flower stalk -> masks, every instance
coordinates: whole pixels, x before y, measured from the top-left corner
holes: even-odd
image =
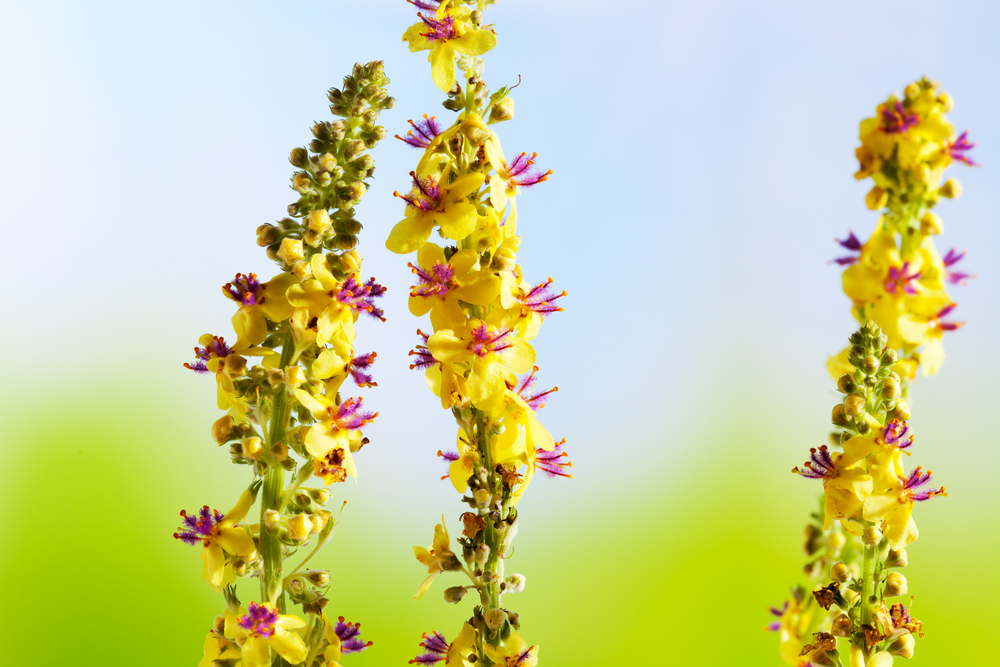
[[[257,242],[280,267],[279,274],[263,283],[253,274],[238,274],[222,291],[238,307],[232,319],[236,342],[229,345],[221,336],[203,335],[191,371],[215,375],[218,407],[226,412],[211,428],[218,445],[227,445],[233,462],[247,467],[253,478],[235,507],[226,514],[204,507],[196,517],[182,513],[186,525],[174,536],[193,546],[201,540],[204,580],[224,597],[225,609],[207,636],[201,667],[233,663],[245,667],[324,666],[338,664],[343,655],[365,651],[373,643],[360,640],[360,625],[326,615],[330,571],[303,569],[330,540],[339,519],[323,506],[332,498],[327,486],[358,475],[353,456],[369,441],[360,431],[378,415],[362,409],[362,399],[344,392],[348,378],[360,389],[377,386],[370,373],[376,353],[355,354],[356,323],[361,315],[384,320],[374,301],[386,291],[373,279],[360,278],[361,257],[355,249],[362,226],[353,216],[375,167],[368,153],[386,133],[376,122],[381,110],[393,107],[381,61],[355,66],[342,88],[329,91],[332,112],[342,119],[313,125],[310,146],[292,149],[289,160],[297,170],[291,179],[297,198],[280,222],[257,228]],[[259,578],[259,600],[243,606],[236,591],[239,578]],[[259,500],[259,523],[249,523],[245,518]],[[286,560],[300,558],[286,576]]]

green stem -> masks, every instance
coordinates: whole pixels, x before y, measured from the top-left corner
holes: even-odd
[[[491,549],[484,568],[495,574],[495,578],[485,586],[489,606],[486,610],[500,608],[500,584],[504,579],[504,565],[502,555],[505,545],[503,541],[505,531],[496,527],[492,519],[487,517],[486,527],[484,531],[484,543]],[[473,409],[479,454],[486,470],[488,483],[488,490],[492,497],[495,496],[500,486],[492,459],[492,453],[489,446],[490,440],[489,435],[486,431],[486,421],[481,411]],[[485,638],[493,647],[498,647],[500,643],[500,632]],[[505,519],[501,513],[501,520]],[[491,503],[490,510],[494,508]]]
[[[261,599],[275,605],[280,614],[286,613],[286,602],[284,592],[281,588],[283,563],[281,542],[265,529],[265,515],[268,510],[278,511],[281,504],[284,484],[284,471],[280,464],[271,460],[263,481],[260,527],[261,553],[263,561],[261,576]],[[283,392],[278,392],[273,399],[268,444],[272,447],[283,440],[286,434],[290,412],[290,407],[285,399]],[[285,368],[290,361],[295,348],[291,330],[289,330],[284,338],[279,368]],[[284,667],[285,661],[278,656],[273,663],[274,667]]]
[[[871,625],[872,621],[872,612],[871,599],[874,595],[875,585],[874,579],[875,571],[876,546],[865,544],[863,552],[863,569],[861,619],[862,625]],[[861,648],[864,653],[867,662],[868,652],[866,643],[862,641]]]

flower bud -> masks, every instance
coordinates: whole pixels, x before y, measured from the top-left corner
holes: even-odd
[[[924,185],[929,183],[931,176],[931,168],[925,163],[919,163],[916,167],[913,173],[916,181]]]
[[[292,179],[292,188],[301,193],[307,192],[312,190],[312,184],[309,175],[305,172],[297,172]]]
[[[272,387],[276,387],[283,382],[283,374],[281,370],[277,368],[271,368],[267,370],[267,381]]]
[[[842,393],[848,394],[854,391],[857,386],[850,374],[844,374],[839,378],[837,388]]]
[[[474,557],[477,567],[482,567],[489,557],[490,551],[490,547],[486,544],[481,544],[477,546]]]
[[[898,360],[898,356],[896,350],[889,348],[883,352],[882,357],[882,364],[885,366],[891,366],[895,364]]]
[[[354,181],[348,187],[348,195],[351,200],[357,202],[362,198],[367,191],[367,187],[364,182],[358,181]]]
[[[890,572],[886,580],[886,585],[884,593],[885,597],[892,597],[903,596],[907,594],[907,582],[905,577],[900,572]]]
[[[915,641],[913,637],[909,632],[895,639],[887,648],[889,653],[894,656],[909,659],[913,657],[915,645]]]
[[[243,440],[241,444],[242,453],[245,458],[256,460],[258,459],[263,450],[263,445],[262,440],[258,437],[250,437]]]
[[[311,265],[308,261],[300,260],[291,265],[291,272],[299,281],[303,281],[313,276],[312,273]]]
[[[888,554],[885,565],[890,568],[897,567],[901,568],[907,566],[908,561],[906,549],[904,548],[897,551],[892,549],[891,548]]]
[[[904,90],[904,96],[907,101],[912,101],[917,98],[921,91],[920,85],[916,82],[911,82]]]
[[[851,425],[846,415],[845,406],[839,403],[833,407],[832,414],[832,424],[839,426],[846,426]]]
[[[487,627],[494,632],[501,626],[506,619],[506,613],[501,609],[494,609],[496,608],[485,611],[484,617]]]
[[[312,584],[319,586],[326,586],[329,584],[330,580],[329,572],[324,570],[310,570],[302,573]]]
[[[847,415],[856,419],[863,417],[865,414],[865,398],[856,394],[851,394],[845,400],[844,405],[844,409]]]
[[[292,165],[301,169],[305,167],[308,162],[308,153],[305,148],[297,147],[291,150],[289,159]]]
[[[306,219],[306,228],[319,234],[325,233],[333,224],[326,209],[323,209],[310,212]]]
[[[868,546],[876,546],[882,539],[882,533],[877,526],[869,526],[864,531],[862,537],[863,543]]]
[[[329,491],[325,489],[318,489],[308,488],[307,492],[313,501],[321,505],[326,504],[329,500],[331,495]]]
[[[878,371],[880,367],[878,358],[873,355],[867,355],[862,362],[862,367],[867,374],[870,375],[874,374]]]
[[[836,562],[831,569],[831,578],[838,583],[845,583],[849,581],[851,577],[850,571],[847,565],[843,562]]]
[[[234,437],[234,421],[233,417],[229,415],[225,415],[216,421],[211,428],[213,439],[220,445],[224,444]]]
[[[493,105],[490,112],[489,121],[490,124],[506,121],[512,119],[514,114],[514,100],[510,97],[505,97]]]
[[[451,604],[458,603],[465,596],[468,591],[466,587],[460,586],[454,586],[456,587],[451,587],[444,590],[443,597],[444,601]]]
[[[318,163],[321,169],[325,171],[332,171],[337,165],[336,157],[332,154],[327,152],[321,155],[318,160]]]
[[[280,236],[280,232],[278,228],[270,224],[265,223],[257,228],[257,243],[259,247],[265,247],[278,242]]]
[[[832,620],[830,633],[835,636],[840,637],[850,637],[852,628],[852,623],[849,617],[846,614],[842,613]]]
[[[266,529],[273,534],[276,530],[280,523],[280,514],[276,511],[272,509],[269,509],[264,511],[263,520]]]
[[[350,160],[360,155],[366,149],[363,141],[359,139],[354,139],[347,143],[344,153],[344,157],[349,160]]]
[[[360,270],[362,258],[356,250],[351,250],[340,254],[338,260],[342,271],[346,274],[354,273]]]
[[[506,581],[507,585],[506,591],[510,593],[518,593],[523,591],[526,583],[526,579],[524,575],[519,573],[516,573],[509,576]]]
[[[297,542],[305,541],[313,533],[313,521],[309,515],[299,513],[288,520],[288,538]]]
[[[889,197],[889,193],[878,186],[874,186],[867,194],[865,200],[867,208],[875,211],[883,209],[888,203]]]
[[[939,190],[940,194],[944,197],[953,199],[961,196],[962,192],[962,187],[960,182],[955,179],[948,179],[941,187]]]
[[[279,249],[277,253],[278,258],[288,265],[292,265],[297,261],[305,259],[303,244],[302,240],[285,237],[282,241]]]
[[[288,446],[283,442],[279,442],[272,445],[271,451],[273,458],[278,461],[283,463],[288,460]]]
[[[910,419],[911,415],[910,411],[906,405],[903,401],[898,401],[894,410],[894,417],[901,421],[906,421]]]
[[[478,508],[484,508],[488,506],[492,497],[488,490],[480,488],[473,493],[473,497]]]
[[[337,234],[334,238],[335,245],[340,249],[345,251],[353,249],[357,244],[357,239],[354,235]]]
[[[890,376],[883,381],[883,386],[882,393],[884,398],[892,400],[897,399],[901,396],[901,388],[898,380]]]
[[[294,390],[300,387],[306,379],[305,370],[300,366],[296,365],[286,367],[283,374],[283,381],[289,389]]]
[[[937,98],[937,102],[942,106],[942,111],[946,113],[952,111],[954,104],[953,98],[946,92],[941,92]]]
[[[940,217],[929,211],[920,219],[920,225],[921,233],[925,235],[939,235],[943,233],[943,222]]]
[[[459,131],[470,141],[477,146],[490,138],[491,132],[478,114],[470,113],[459,127]]]

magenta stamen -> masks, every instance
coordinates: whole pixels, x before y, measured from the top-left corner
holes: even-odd
[[[907,478],[899,477],[903,489],[899,500],[924,501],[936,495],[947,495],[944,486],[937,490],[913,491],[931,482],[932,471],[923,472],[919,465]]]
[[[368,423],[372,422],[379,413],[365,412],[360,412],[363,398],[348,398],[338,406],[332,406],[328,409],[333,425],[339,430],[355,430]]]
[[[538,153],[533,153],[529,159],[526,152],[521,152],[510,165],[504,164],[508,174],[507,179],[508,183],[511,187],[515,186],[528,187],[547,180],[549,176],[553,174],[552,169],[542,173],[540,170],[530,170]]]
[[[558,387],[554,387],[546,391],[533,394],[530,392],[534,389],[535,381],[535,376],[540,367],[534,366],[532,371],[522,380],[516,392],[529,407],[536,412],[545,406],[544,399],[547,396],[558,391]]]
[[[862,242],[854,235],[852,231],[849,231],[849,235],[845,240],[834,239],[840,246],[852,252],[859,253],[856,255],[852,255],[836,258],[832,261],[842,266],[854,264],[860,260],[860,255],[862,248]]]
[[[386,289],[377,283],[374,277],[362,285],[356,279],[355,274],[351,274],[343,281],[332,295],[342,304],[357,312],[365,312],[371,316],[384,322],[383,311],[374,305],[374,299],[379,298],[384,295]]]
[[[565,469],[574,467],[572,462],[568,460],[568,454],[561,449],[567,441],[564,439],[556,444],[552,451],[546,451],[536,447],[536,467],[544,472],[550,477],[554,477],[558,476],[568,478],[573,478],[572,474],[568,473]],[[560,460],[566,458],[565,462]]]
[[[918,292],[917,286],[913,283],[922,277],[922,272],[918,272],[911,274],[907,274],[910,262],[906,260],[901,267],[892,266],[889,270],[888,276],[884,284],[885,290],[892,294],[896,294],[897,289],[902,289],[907,295],[916,295]]]
[[[238,620],[239,625],[251,634],[266,638],[271,637],[275,631],[275,626],[278,620],[278,614],[276,610],[272,610],[255,602],[250,602],[248,609],[249,613]]]
[[[560,293],[556,293],[551,287],[554,281],[551,277],[545,282],[537,285],[520,298],[523,308],[529,310],[539,313],[545,318],[555,312],[559,312],[565,310],[562,308],[553,304],[554,301],[569,294],[564,290]]]
[[[346,622],[344,617],[340,616],[334,630],[341,642],[341,651],[344,653],[359,653],[373,645],[372,641],[365,642],[360,639],[360,623],[356,623]]]
[[[372,375],[365,371],[372,366],[378,353],[374,352],[354,357],[348,364],[348,371],[356,384],[360,387],[376,387],[377,385],[372,376]]]
[[[411,286],[411,296],[425,298],[436,296],[443,298],[453,289],[457,288],[458,284],[454,280],[454,269],[450,263],[444,264],[436,260],[434,266],[429,269],[424,269],[408,262],[408,265],[413,273],[417,275],[421,282],[421,285]]]
[[[232,299],[244,306],[248,306],[259,305],[263,300],[260,295],[260,285],[255,274],[252,273],[245,275],[237,273],[233,282],[228,283],[222,287]]]
[[[442,132],[438,124],[435,117],[424,114],[423,121],[414,122],[413,120],[407,120],[413,129],[407,131],[406,137],[401,137],[395,134],[395,137],[414,147],[421,148],[427,148],[432,140]]]
[[[977,277],[973,274],[961,272],[946,271],[946,280],[951,283],[964,285],[968,279]],[[942,260],[946,268],[949,268],[963,259],[967,255],[965,251],[959,253],[953,247]]]
[[[883,440],[885,444],[890,445],[902,450],[906,450],[910,448],[914,442],[915,436],[910,434],[910,429],[905,421],[892,420],[883,428]]]
[[[197,542],[207,540],[215,536],[218,524],[223,520],[225,515],[216,510],[210,510],[206,504],[199,511],[196,517],[191,516],[184,509],[180,513],[183,519],[184,527],[178,528],[181,532],[172,534],[175,539],[179,539],[189,545],[193,545]]]
[[[469,344],[468,349],[481,358],[486,356],[491,353],[499,353],[514,346],[513,343],[505,341],[513,332],[509,329],[498,330],[496,333],[490,333],[489,328],[484,321],[479,324],[472,331],[473,341]]]
[[[979,165],[965,154],[977,145],[976,144],[968,142],[967,138],[968,132],[966,131],[961,134],[957,139],[948,146],[947,151],[948,155],[953,159],[964,163],[969,166],[977,166]]]
[[[450,645],[442,634],[433,631],[430,635],[423,633],[423,641],[418,645],[426,650],[425,654],[419,655],[409,661],[409,664],[433,664],[447,659],[448,650]]]
[[[915,114],[910,114],[906,113],[902,104],[899,100],[891,107],[888,105],[883,106],[882,113],[883,124],[880,130],[887,134],[900,134],[904,133],[918,123],[918,116]]]
[[[813,448],[810,449],[811,459],[804,463],[804,469],[801,469],[796,466],[792,471],[810,479],[828,479],[836,476],[835,462],[828,451],[827,446],[823,445],[817,449]]]
[[[207,362],[214,358],[223,358],[232,354],[231,348],[227,345],[222,337],[214,336],[212,342],[205,347],[195,347],[194,351],[198,361],[193,364],[187,363],[182,364],[184,367],[199,373],[208,372]]]
[[[409,366],[410,370],[419,369],[424,369],[441,362],[435,359],[428,349],[427,344],[429,336],[418,329],[416,334],[422,338],[422,344],[417,344],[413,350],[409,351],[408,355],[417,357],[416,361]]]
[[[422,13],[418,12],[418,16],[428,28],[428,32],[421,32],[420,34],[430,41],[446,41],[456,37],[455,26],[454,27],[455,17],[448,14],[442,21],[425,17]]]

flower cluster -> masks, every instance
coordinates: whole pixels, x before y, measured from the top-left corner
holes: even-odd
[[[844,268],[843,290],[852,301],[854,313],[860,323],[872,318],[888,337],[890,347],[900,352],[899,371],[904,380],[914,379],[918,369],[925,375],[934,375],[944,361],[942,338],[945,332],[957,329],[963,323],[948,319],[956,306],[946,289],[949,285],[962,284],[972,276],[956,267],[965,254],[952,249],[942,257],[932,239],[943,232],[942,219],[932,210],[941,199],[959,197],[962,188],[955,178],[942,182],[944,170],[955,161],[973,166],[967,132],[957,136],[945,114],[954,106],[950,95],[938,91],[938,83],[924,79],[906,86],[902,100],[894,95],[878,107],[874,117],[863,120],[860,127],[861,146],[855,151],[861,167],[855,176],[859,179],[871,177],[875,184],[865,199],[869,209],[882,212],[872,236],[864,243],[852,233],[837,243],[849,253],[833,260]],[[835,377],[846,371],[846,351],[830,360],[831,371]]]
[[[338,519],[324,507],[332,495],[326,486],[358,475],[353,456],[369,441],[360,430],[378,415],[363,408],[362,398],[341,394],[348,377],[360,388],[377,386],[370,371],[377,354],[355,352],[356,323],[362,315],[384,320],[376,301],[386,290],[373,279],[366,280],[359,274],[361,259],[355,248],[361,226],[354,217],[354,208],[366,191],[366,183],[375,166],[367,153],[386,133],[375,123],[381,110],[393,107],[381,61],[356,66],[341,88],[329,91],[332,112],[343,119],[315,124],[309,148],[295,148],[289,160],[297,169],[291,184],[299,196],[282,221],[257,228],[257,240],[282,271],[265,282],[252,273],[238,273],[221,291],[237,307],[232,319],[235,343],[206,333],[195,349],[196,360],[184,366],[199,373],[215,373],[219,408],[227,412],[211,428],[218,445],[227,445],[233,462],[247,465],[254,479],[231,511],[223,514],[206,506],[193,515],[181,511],[183,523],[175,537],[188,545],[202,545],[203,577],[211,588],[224,594],[226,609],[206,638],[203,665],[238,664],[248,667],[293,664],[336,666],[343,653],[359,652],[371,645],[360,640],[359,624],[330,621],[325,612],[329,571],[303,569],[331,538]],[[260,579],[260,601],[241,606],[233,582],[240,576]],[[284,572],[284,559],[304,555],[290,572]],[[259,522],[248,521],[248,512],[260,500]],[[285,613],[289,603],[300,604],[304,617]]]
[[[443,662],[449,667],[495,664],[528,667],[537,664],[538,645],[530,645],[520,636],[520,617],[506,606],[503,596],[523,590],[525,578],[520,574],[505,575],[505,566],[518,525],[517,504],[538,469],[551,476],[569,477],[570,461],[536,415],[551,391],[535,391],[536,353],[531,343],[545,318],[562,309],[551,278],[539,283],[528,282],[517,260],[518,245],[516,201],[522,189],[545,181],[552,172],[535,168],[536,154],[521,153],[509,161],[492,126],[513,116],[513,102],[506,87],[491,95],[482,79],[483,63],[476,57],[496,45],[494,29],[482,23],[482,2],[419,1],[419,20],[402,36],[413,51],[428,50],[435,84],[450,95],[444,106],[460,113],[450,125],[426,114],[401,140],[422,151],[406,193],[395,193],[404,203],[404,218],[391,229],[386,248],[398,254],[416,253],[416,263],[409,263],[415,277],[408,306],[414,316],[430,315],[431,334],[419,331],[411,368],[424,371],[429,387],[458,422],[456,451],[438,452],[449,463],[446,476],[470,509],[459,516],[463,535],[453,542],[443,516],[429,547],[415,547],[415,557],[428,571],[415,596],[422,597],[442,572],[460,572],[469,582],[444,590],[444,601],[457,604],[471,589],[479,594],[472,616],[450,643],[440,632],[426,634],[420,645],[424,652],[410,662],[424,664]],[[464,75],[456,81],[456,66]]]
[[[906,547],[919,537],[913,514],[915,506],[936,496],[947,496],[944,487],[934,488],[931,473],[918,466],[907,473],[903,464],[915,441],[907,421],[911,415],[901,397],[902,378],[893,370],[898,362],[897,352],[888,346],[888,338],[871,319],[850,338],[849,361],[854,371],[841,377],[837,387],[846,397],[833,408],[832,421],[840,430],[836,445],[810,449],[809,460],[792,471],[809,479],[822,480],[824,495],[822,518],[824,531],[814,530],[815,537],[826,540],[842,559],[832,563],[820,576],[829,572],[830,582],[812,591],[813,599],[792,606],[795,615],[784,609],[780,628],[799,627],[805,614],[806,632],[783,631],[783,649],[800,646],[798,656],[783,655],[789,664],[838,664],[837,637],[850,641],[851,665],[881,665],[891,663],[891,656],[912,657],[915,633],[922,637],[920,622],[912,619],[902,603],[890,604],[889,599],[907,595],[907,581],[898,569],[907,566]],[[846,533],[860,540],[860,548],[842,550],[846,540],[829,530],[837,521]],[[805,643],[814,629],[812,643]]]

